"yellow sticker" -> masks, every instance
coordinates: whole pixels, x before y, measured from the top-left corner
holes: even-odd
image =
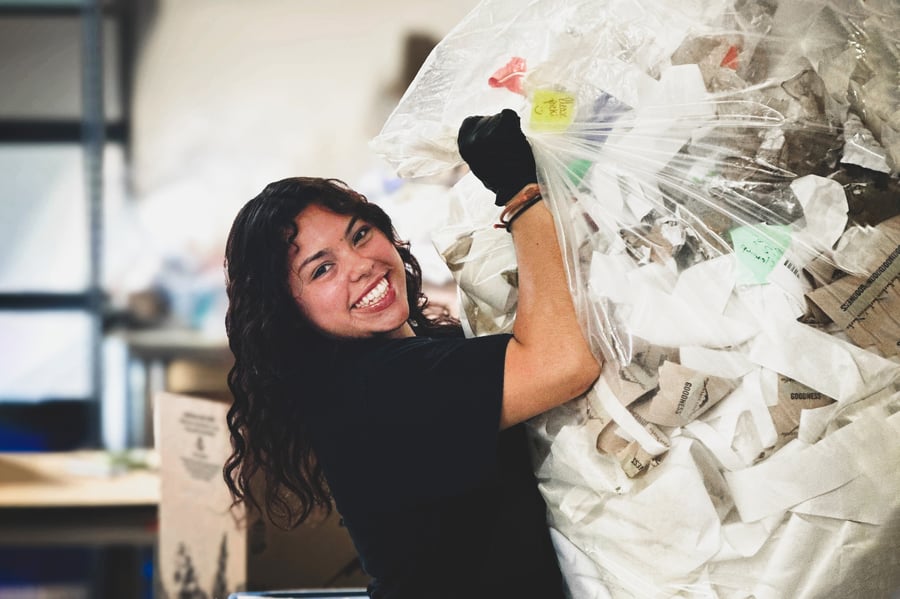
[[[533,95],[533,104],[531,116],[531,129],[542,131],[564,131],[570,126],[574,119],[575,113],[575,97],[567,92],[548,89],[537,89]]]

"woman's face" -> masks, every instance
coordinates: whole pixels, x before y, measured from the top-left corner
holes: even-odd
[[[325,334],[340,338],[358,338],[375,336],[402,337],[415,335],[408,323],[409,314],[404,264],[392,242],[377,228],[355,217],[338,214],[312,203],[295,218],[298,232],[289,260],[290,270],[289,281],[291,292],[302,312],[315,327]]]

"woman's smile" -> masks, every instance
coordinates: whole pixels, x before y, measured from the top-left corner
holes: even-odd
[[[391,288],[386,276],[376,283],[360,300],[355,303],[353,307],[359,309],[371,308],[374,309],[379,309],[387,303],[385,300],[391,300],[395,299],[395,294]]]

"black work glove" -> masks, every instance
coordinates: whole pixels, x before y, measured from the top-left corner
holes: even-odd
[[[459,130],[457,141],[460,153],[478,179],[490,190],[496,194],[495,205],[503,206],[526,185],[537,182],[536,168],[533,154],[530,146],[521,130],[519,117],[513,110],[505,109],[499,113],[491,116],[470,116],[464,120]]]

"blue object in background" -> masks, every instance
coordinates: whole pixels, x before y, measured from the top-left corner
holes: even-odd
[[[133,548],[124,546],[108,547],[64,546],[0,546],[0,597],[74,597],[96,599],[154,599],[153,574],[154,547]]]
[[[64,451],[82,447],[87,441],[91,404],[83,401],[45,401],[36,403],[11,403],[0,402],[0,451]]]
[[[65,596],[68,592],[73,596],[91,596],[89,592],[93,567],[93,557],[91,551],[83,548],[61,547],[46,548],[38,547],[16,547],[14,548],[0,548],[0,595],[23,596],[28,592],[38,596],[43,592],[50,592],[57,596]]]

